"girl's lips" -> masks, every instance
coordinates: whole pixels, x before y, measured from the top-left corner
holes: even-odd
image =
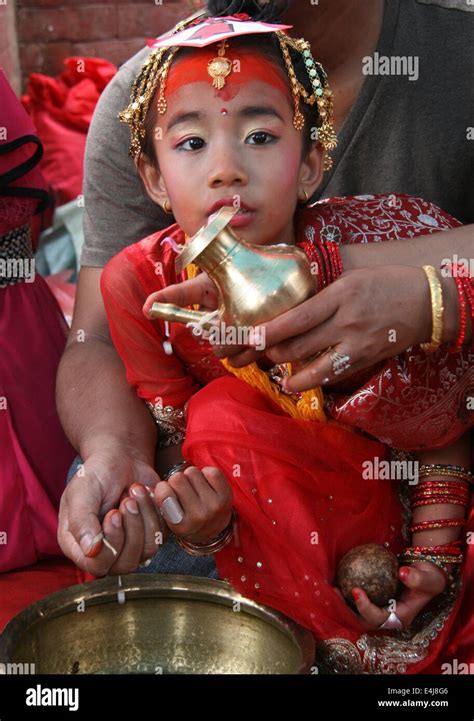
[[[246,210],[242,209],[233,217],[229,224],[230,226],[235,227],[242,227],[249,224],[255,215],[256,211],[252,210]],[[216,211],[209,216],[207,220],[207,225],[211,222],[218,213],[220,211]]]
[[[229,224],[232,227],[244,227],[250,224],[254,219],[256,211],[239,211],[232,219]]]

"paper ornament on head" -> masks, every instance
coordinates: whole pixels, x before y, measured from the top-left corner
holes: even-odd
[[[154,49],[179,46],[184,47],[202,47],[233,37],[249,34],[257,34],[274,32],[278,30],[282,31],[292,28],[292,25],[272,24],[247,20],[250,16],[243,14],[238,15],[209,18],[202,22],[175,33],[167,33],[156,39],[147,41],[148,45]]]

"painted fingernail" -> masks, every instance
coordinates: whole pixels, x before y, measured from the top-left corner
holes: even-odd
[[[144,486],[143,486],[139,484],[136,484],[131,487],[131,492],[134,496],[138,498],[142,498],[145,497],[146,493]]]
[[[126,501],[125,502],[125,506],[128,512],[135,515],[139,513],[138,507],[135,501],[131,499],[130,499]]]
[[[165,519],[171,523],[176,524],[180,523],[183,520],[184,516],[182,509],[178,501],[172,497],[167,497],[161,506],[162,514]]]
[[[353,589],[352,592],[353,597],[356,602],[360,600],[361,596],[360,592],[356,589]]]
[[[407,567],[403,567],[399,569],[399,578],[400,576],[401,580],[405,581],[407,580],[410,573],[410,569],[406,568]]]
[[[113,526],[117,529],[121,527],[122,523],[121,515],[120,512],[116,511],[111,516],[111,522]]]
[[[91,533],[85,533],[80,540],[80,546],[84,554],[87,556],[91,549],[92,550],[94,538]],[[98,543],[97,546],[99,545]]]

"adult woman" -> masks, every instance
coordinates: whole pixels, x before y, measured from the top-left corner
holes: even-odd
[[[138,500],[141,518],[123,512],[117,559],[103,550],[94,560],[86,560],[83,549],[99,531],[98,511],[115,507],[123,491],[134,481],[156,482],[155,461],[156,431],[149,417],[126,384],[121,363],[111,343],[99,288],[102,266],[126,244],[170,223],[151,203],[142,200],[133,164],[122,154],[127,131],[117,128],[116,115],[127,103],[134,74],[148,53],[144,50],[123,67],[104,95],[93,121],[86,158],[86,250],[78,290],[75,319],[59,375],[59,409],[66,431],[84,460],[83,476],[72,479],[62,499],[60,541],[66,554],[95,573],[132,571],[154,542],[147,499]],[[283,19],[295,23],[295,32],[302,31],[315,46],[331,77],[336,103],[336,128],[348,117],[363,116],[381,94],[376,79],[361,77],[361,59],[376,49],[414,55],[420,51],[419,37],[425,37],[423,67],[429,66],[437,79],[443,73],[443,92],[450,92],[451,103],[466,106],[465,98],[472,92],[465,69],[458,73],[458,83],[466,82],[465,89],[449,81],[455,60],[464,68],[472,62],[467,37],[474,16],[422,3],[373,0],[362,3],[356,1],[311,5],[311,16],[303,3],[292,3]],[[460,257],[470,257],[472,229],[462,228],[432,236],[429,244],[420,242],[351,248],[344,259],[346,270],[355,269],[350,281],[351,293],[338,294],[340,312],[333,314],[327,325],[335,336],[351,336],[350,347],[353,361],[369,367],[375,354],[385,358],[425,340],[430,331],[430,302],[428,289],[417,282],[418,270],[411,265],[435,264],[455,252]],[[400,154],[387,164],[376,153],[356,187],[338,188],[337,193],[407,190],[412,175],[405,173],[414,146],[422,148],[428,123],[427,98],[445,112],[434,85],[423,75],[424,82],[410,84],[420,88],[419,114],[406,112],[399,118]],[[470,187],[470,172],[464,142],[457,142],[454,157],[457,172],[449,175],[449,182],[439,184],[445,194],[455,178],[459,188]],[[446,310],[445,341],[455,341],[457,334],[457,299],[454,284],[447,278],[444,282]],[[417,193],[422,195],[440,164],[434,156],[421,166],[425,174],[418,181]],[[286,325],[268,327],[268,338],[275,344],[291,335]],[[322,298],[315,298],[311,307],[312,325],[329,312]],[[467,201],[448,210],[470,223],[474,218]],[[393,95],[389,82],[405,89],[408,79],[396,77],[384,78],[385,98]],[[371,180],[376,168],[385,168],[387,187],[373,188]],[[239,12],[240,3],[211,5],[212,14]],[[371,122],[391,130],[391,115],[380,117],[381,107]],[[445,33],[446,22],[450,28],[450,42],[433,43],[433,35]],[[366,147],[366,135],[355,133],[352,147]],[[395,344],[379,328],[393,328],[399,326]],[[319,384],[328,376],[328,368],[322,368],[313,382]],[[171,460],[161,453],[161,470],[168,470]],[[76,331],[85,329],[85,342],[77,343]],[[444,136],[451,141],[454,137],[446,120]],[[459,39],[458,53],[450,52],[455,37]],[[358,324],[344,325],[355,316]],[[455,192],[458,203],[466,196]],[[442,61],[432,53],[444,52]],[[142,541],[136,540],[138,526]]]

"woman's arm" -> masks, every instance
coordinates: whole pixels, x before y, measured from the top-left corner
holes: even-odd
[[[339,248],[345,271],[381,266],[404,265],[419,267],[429,264],[437,268],[448,261],[456,263],[467,261],[468,267],[474,265],[474,224],[471,224],[437,233],[402,241],[387,241],[376,243],[345,245]],[[454,279],[447,277],[441,277],[445,309],[443,333],[443,342],[450,343],[456,340],[459,329],[459,306]],[[469,317],[466,338],[466,344],[472,340],[472,329]],[[415,302],[415,292],[412,298]],[[429,303],[428,311],[432,308]]]
[[[397,240],[384,242],[345,245],[340,247],[341,255],[345,271],[383,265],[408,265],[413,266],[432,265],[437,268],[445,261],[461,262],[464,258],[474,264],[474,224],[472,224],[410,239],[405,239],[401,243]],[[458,260],[453,261],[453,256],[457,256]]]

